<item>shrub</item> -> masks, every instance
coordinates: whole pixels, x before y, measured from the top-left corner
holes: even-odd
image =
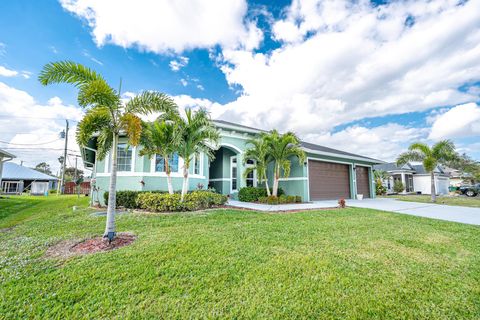
[[[268,199],[268,197],[259,197],[258,200],[260,203],[267,203]]]
[[[278,198],[278,197],[272,195],[267,197],[267,204],[272,205],[277,205],[279,203]]]
[[[190,193],[186,194],[183,202],[180,201],[181,195],[177,193],[171,195],[167,193],[154,193],[148,192],[139,194],[136,202],[138,207],[150,211],[158,212],[173,211],[191,211],[204,209],[225,204],[227,200],[227,197],[223,195],[204,190],[198,190]]]
[[[402,182],[398,180],[394,182],[394,188],[393,188],[396,193],[400,193],[404,191],[405,188]]]
[[[338,200],[338,204],[340,208],[345,208],[346,206],[346,202],[344,198],[342,198]]]
[[[386,194],[387,189],[386,188],[386,187],[380,184],[376,184],[375,188],[376,190],[376,195],[382,195]]]
[[[238,199],[241,201],[246,202],[252,202],[259,201],[259,198],[263,197],[267,197],[267,191],[265,187],[244,187],[242,188],[241,188],[238,195]],[[282,188],[278,188],[278,197],[279,197],[286,194]]]
[[[284,204],[288,202],[288,197],[286,195],[282,195],[278,197],[278,203],[280,204]]]
[[[258,198],[258,202],[266,204],[274,205],[278,204],[295,203],[301,203],[301,196],[290,196],[282,195],[278,197],[276,197],[272,196],[268,197],[267,196]]]
[[[302,200],[301,196],[295,196],[295,202],[297,203],[301,203],[302,201]]]
[[[117,208],[122,207],[129,209],[133,209],[138,208],[136,204],[136,202],[138,195],[145,193],[167,193],[164,191],[137,191],[127,190],[123,190],[121,191],[117,191],[116,194],[116,206]],[[106,205],[108,205],[108,199],[109,193],[108,191],[104,193],[104,200]]]

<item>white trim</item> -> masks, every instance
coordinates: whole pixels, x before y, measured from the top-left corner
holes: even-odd
[[[257,134],[258,133],[265,132],[265,131],[257,129],[253,129],[247,128],[240,126],[232,124],[232,125],[215,122],[215,120],[212,121],[214,122],[216,127],[226,129],[233,130],[237,130],[243,132],[253,133]]]
[[[308,178],[306,177],[289,177],[287,178],[279,178],[279,181],[301,181],[308,180]]]
[[[230,193],[238,192],[239,183],[238,174],[238,162],[239,160],[237,156],[236,155],[230,157]],[[233,161],[234,157],[236,160],[235,167],[237,172],[236,172],[237,174],[235,178],[236,182],[236,189],[233,189],[233,173],[232,173],[234,165],[233,166]]]
[[[214,182],[229,181],[230,181],[230,178],[215,178],[213,179],[209,179],[209,181]]]
[[[243,152],[236,146],[232,144],[228,143],[222,143],[220,144],[218,149],[223,146],[224,147],[226,147],[234,149],[239,155],[243,154]],[[238,159],[237,160],[238,162]]]
[[[373,163],[378,163],[380,164],[385,162],[376,161],[373,159],[364,158],[360,156],[355,156],[345,155],[334,153],[320,151],[306,148],[303,148],[304,151],[310,153],[322,155],[335,157],[340,158],[355,160],[368,162]],[[328,160],[324,160],[327,162],[333,162],[335,161]]]
[[[257,171],[255,168],[253,171],[253,187],[257,187]],[[254,167],[256,165],[256,161],[254,159],[254,164],[247,164],[249,163],[245,162],[245,168]],[[247,179],[245,176],[245,184],[246,186]],[[248,160],[249,159],[245,160],[248,161]],[[237,161],[238,163],[238,158]]]
[[[144,176],[153,177],[165,177],[167,176],[165,172],[133,172],[127,171],[129,172],[122,171],[124,172],[119,172],[118,171],[117,176],[140,177]],[[173,177],[183,178],[183,176],[182,172],[172,172],[170,176]],[[205,179],[206,177],[202,175],[189,174],[189,178],[192,178]],[[97,173],[97,176],[102,177],[110,176],[110,173]]]
[[[325,162],[336,163],[352,165],[352,162],[347,162],[334,160],[330,160],[319,158],[317,158],[307,157],[307,165],[308,167],[308,162],[309,160],[316,161]]]
[[[135,172],[136,158],[137,147],[135,146],[133,147],[132,148],[132,155],[131,168],[131,172]]]
[[[157,175],[161,174],[162,173],[166,176],[166,174],[165,172],[157,172],[156,169],[156,158],[157,154],[155,154],[151,157],[150,172],[151,173]],[[177,171],[172,171],[171,174],[172,178],[174,175],[174,173],[181,173],[181,169],[180,171],[181,165],[180,167],[181,161],[181,157],[178,157],[178,164]],[[182,164],[183,166],[183,161]],[[144,173],[146,172],[141,172]],[[183,173],[182,176],[183,178]]]

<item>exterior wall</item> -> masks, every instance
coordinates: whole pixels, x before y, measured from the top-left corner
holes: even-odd
[[[431,175],[414,175],[414,192],[420,192],[423,194],[431,194]],[[436,175],[435,178],[435,186],[437,194],[448,194],[449,178],[444,176],[440,176]]]

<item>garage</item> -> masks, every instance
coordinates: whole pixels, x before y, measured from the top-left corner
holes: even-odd
[[[370,195],[369,178],[368,167],[358,166],[356,166],[355,169],[356,174],[357,194],[362,194],[364,198],[369,198],[372,196]]]
[[[308,160],[309,188],[310,201],[321,200],[328,200],[344,198],[351,198],[350,191],[350,179],[349,175],[350,169],[349,165],[345,164]]]

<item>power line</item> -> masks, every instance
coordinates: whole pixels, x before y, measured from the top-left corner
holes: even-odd
[[[57,139],[48,142],[38,143],[14,143],[3,141],[0,140],[0,143],[3,143],[13,145],[22,145],[26,146],[31,145],[33,146],[38,145],[43,145],[55,142],[60,140],[62,139]]]
[[[47,150],[60,151],[64,151],[64,149],[62,148],[53,148],[43,147],[37,148],[19,147],[2,147],[2,149],[11,150],[23,150],[28,151],[28,150],[32,151],[39,150]],[[74,152],[78,152],[80,151],[69,149],[68,150],[69,151]]]

